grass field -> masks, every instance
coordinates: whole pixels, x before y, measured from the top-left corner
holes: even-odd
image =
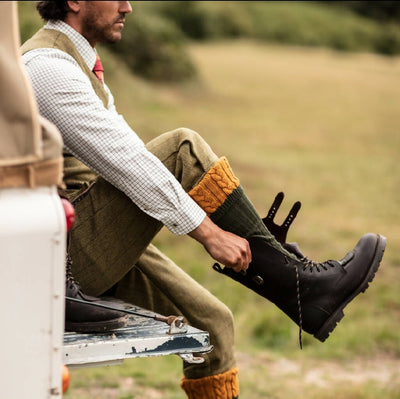
[[[191,45],[190,50],[200,70],[200,81],[179,86],[149,84],[130,75],[120,66],[118,74],[106,74],[117,67],[115,60],[105,57],[106,78],[114,93],[119,110],[138,134],[146,141],[165,131],[181,126],[190,127],[204,136],[218,154],[226,155],[260,214],[265,215],[276,193],[282,190],[287,195],[279,216],[284,217],[294,201],[301,200],[304,205],[289,234],[288,240],[299,242],[303,251],[314,260],[339,259],[355,245],[361,235],[370,231],[387,236],[388,245],[381,269],[367,292],[346,308],[346,316],[326,343],[322,344],[305,334],[303,351],[298,348],[297,327],[272,305],[232,281],[218,275],[211,269],[212,261],[198,244],[186,237],[176,237],[164,230],[156,240],[157,245],[231,308],[236,319],[238,361],[241,379],[241,398],[252,399],[276,398],[341,399],[400,398],[400,253],[399,209],[400,205],[400,84],[400,58],[388,58],[367,54],[344,54],[325,50],[272,46],[251,42],[238,41],[209,44]],[[184,395],[178,385],[181,374],[181,361],[173,356],[163,358],[130,360],[120,366],[72,371],[72,386],[65,397],[71,399],[134,399],[145,398],[182,399]]]

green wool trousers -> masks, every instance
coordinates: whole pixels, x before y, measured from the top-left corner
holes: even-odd
[[[140,210],[128,197],[102,178],[98,178],[93,185],[81,188],[81,195],[74,195],[75,199],[76,221],[72,230],[69,250],[73,263],[72,268],[74,276],[86,293],[98,296],[104,293],[112,287],[115,297],[144,308],[166,315],[172,314],[184,316],[189,323],[195,327],[209,332],[214,350],[205,356],[205,363],[196,365],[184,364],[184,374],[186,378],[195,379],[226,372],[236,366],[234,355],[234,330],[232,312],[221,302],[150,243],[162,227],[161,223]],[[190,191],[202,178],[207,171],[217,162],[218,158],[204,140],[192,130],[182,128],[164,134],[151,141],[147,145],[148,150],[158,157],[181,184],[185,191]]]

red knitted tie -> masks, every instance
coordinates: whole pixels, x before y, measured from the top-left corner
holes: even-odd
[[[101,83],[104,83],[104,71],[100,58],[98,54],[96,54],[96,61],[94,66],[93,71],[98,79]]]

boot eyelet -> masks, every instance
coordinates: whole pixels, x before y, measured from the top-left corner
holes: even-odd
[[[287,259],[286,255],[284,256],[285,264],[289,264],[289,260]]]
[[[253,280],[256,284],[261,285],[265,282],[264,281],[262,277],[258,275],[257,275],[253,277]]]

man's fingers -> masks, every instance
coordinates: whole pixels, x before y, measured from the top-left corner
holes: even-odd
[[[251,255],[251,251],[249,245],[247,241],[244,241],[245,244],[243,249],[241,251],[239,257],[229,264],[224,265],[230,267],[236,272],[239,272],[243,270],[247,270],[252,259]]]
[[[236,266],[232,268],[234,271],[238,273],[239,272],[243,270],[241,266]]]
[[[207,216],[200,225],[188,234],[193,238],[202,243],[211,256],[217,261],[227,267],[231,268],[237,272],[247,269],[251,261],[251,252],[249,244],[247,240],[235,234],[223,230],[216,225]]]
[[[246,240],[247,249],[246,252],[246,259],[245,266],[244,270],[248,270],[247,269],[252,260],[252,256],[250,247],[248,241]]]
[[[252,259],[251,254],[251,252],[248,241],[244,239],[244,247],[241,253],[241,257],[233,268],[234,270],[238,272],[243,270],[247,270]]]

